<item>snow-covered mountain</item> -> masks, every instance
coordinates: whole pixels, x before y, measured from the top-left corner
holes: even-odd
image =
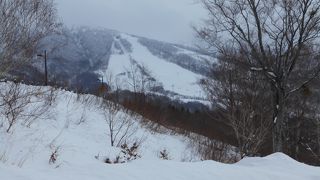
[[[110,85],[110,81],[114,81],[112,86],[122,89],[128,89],[132,91],[141,91],[157,93],[177,98],[186,99],[202,99],[203,93],[197,82],[209,71],[209,66],[207,60],[211,58],[206,54],[198,50],[180,45],[172,44],[118,32],[113,30],[99,29],[92,29],[84,27],[71,30],[65,29],[62,35],[49,37],[41,45],[41,50],[49,50],[48,56],[49,74],[51,81],[63,81],[69,85],[91,90],[99,85],[102,81]],[[42,65],[37,58],[38,70],[43,71]]]

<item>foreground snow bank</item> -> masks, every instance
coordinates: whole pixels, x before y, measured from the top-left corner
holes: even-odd
[[[294,161],[285,155],[279,153],[263,158],[248,158],[234,165],[230,165],[209,161],[193,163],[185,163],[169,161],[151,161],[141,160],[130,163],[117,165],[112,165],[92,163],[77,164],[79,165],[71,164],[63,168],[49,169],[44,167],[26,168],[21,169],[13,167],[7,167],[0,163],[0,171],[1,179],[8,180],[35,180],[39,179],[44,180],[71,180],[69,179],[94,180],[108,179],[117,180],[201,180],[210,180],[214,179],[225,180],[320,180],[320,168],[308,166]]]

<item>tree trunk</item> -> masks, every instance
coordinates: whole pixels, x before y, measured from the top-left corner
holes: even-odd
[[[282,152],[284,151],[283,146],[284,125],[284,93],[283,91],[278,89],[279,88],[275,88],[275,89],[273,92],[273,109],[274,107],[273,116],[273,129],[272,133],[273,141],[273,152]]]
[[[320,123],[318,119],[317,122],[317,139],[318,151],[319,156],[320,154]]]
[[[294,154],[295,153],[294,155],[295,159],[298,159],[299,156],[298,156],[300,153],[300,146],[301,132],[302,126],[301,128],[302,120],[302,116],[300,116],[297,123],[296,129],[295,144],[295,150]]]

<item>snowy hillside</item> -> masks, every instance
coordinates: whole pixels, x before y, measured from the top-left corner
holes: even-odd
[[[204,53],[192,48],[186,47],[179,45],[167,43],[127,34],[111,30],[101,29],[92,29],[84,27],[71,30],[65,29],[62,35],[47,38],[41,45],[39,52],[46,50],[50,51],[48,56],[49,74],[51,80],[69,84],[70,86],[85,89],[92,90],[98,86],[102,80],[109,83],[111,76],[113,81],[117,81],[117,87],[123,89],[128,89],[132,91],[145,91],[162,94],[171,97],[183,99],[202,99],[204,95],[201,89],[197,83],[209,70],[207,60],[211,58]],[[38,71],[43,71],[41,60],[37,59],[36,62]]]
[[[123,89],[128,89],[133,90],[132,83],[135,79],[130,78],[131,74],[129,73],[134,73],[140,69],[135,66],[146,68],[149,73],[145,76],[149,76],[167,91],[171,91],[181,95],[192,97],[202,97],[203,95],[201,90],[198,84],[199,79],[201,79],[201,75],[195,73],[176,64],[167,61],[161,58],[154,55],[149,51],[147,47],[140,43],[138,38],[124,34],[118,35],[118,38],[122,38],[131,44],[131,51],[126,50],[120,40],[116,41],[122,51],[118,52],[114,51],[111,55],[108,68],[104,71],[103,71],[105,79],[108,79],[108,74],[110,73],[122,80],[120,83]],[[140,88],[144,88],[137,85],[139,89]],[[139,72],[137,76],[140,76]]]
[[[19,117],[9,133],[5,132],[8,126],[8,117],[1,115],[0,140],[0,178],[7,180],[54,180],[58,179],[65,180],[73,179],[92,180],[108,179],[121,180],[147,180],[151,179],[160,180],[189,180],[199,179],[204,180],[208,179],[231,180],[272,180],[276,179],[287,180],[320,180],[320,168],[308,166],[297,162],[283,154],[276,154],[263,158],[248,158],[232,165],[228,165],[212,161],[196,162],[200,158],[188,148],[188,142],[187,138],[180,136],[155,133],[148,130],[141,125],[141,117],[130,114],[121,110],[116,118],[119,122],[124,117],[128,117],[135,130],[132,136],[126,138],[126,142],[129,146],[132,142],[137,141],[141,143],[137,152],[141,157],[136,160],[122,164],[108,164],[104,162],[108,157],[112,160],[117,156],[121,156],[121,149],[110,145],[110,135],[106,119],[112,111],[100,109],[101,100],[89,95],[79,95],[65,91],[21,85],[17,86],[11,83],[7,84],[1,83],[1,102],[5,93],[14,94],[21,92],[17,97],[21,97],[17,105],[26,97],[20,95],[37,92],[36,94],[32,94],[27,106],[23,106],[23,115]],[[36,118],[30,119],[29,113],[34,113],[38,109],[44,106],[42,98],[50,98],[48,109]],[[160,159],[160,151],[167,150],[169,160]],[[1,113],[6,110],[3,106]]]
[[[23,107],[22,112],[17,121],[11,129],[9,133],[6,132],[8,125],[9,119],[2,114],[7,108],[3,106],[1,111],[0,142],[0,162],[11,165],[25,167],[33,167],[34,165],[45,164],[48,162],[50,153],[59,148],[59,166],[63,167],[71,164],[83,162],[96,162],[95,156],[101,156],[101,158],[106,156],[115,157],[120,152],[120,148],[110,147],[110,130],[108,129],[109,123],[105,120],[109,118],[109,106],[106,108],[101,107],[102,99],[89,95],[79,95],[66,91],[57,90],[51,91],[51,88],[41,88],[22,85],[17,90],[13,84],[5,84],[1,83],[1,91],[6,92],[19,91],[21,93],[19,102],[25,100],[22,94],[34,92],[40,92],[50,96],[53,92],[53,100],[45,111],[35,119],[30,119],[31,113],[35,113],[35,109],[39,109],[44,106],[43,101],[44,96],[36,94],[31,95],[30,103]],[[138,152],[142,154],[141,159],[158,159],[159,152],[165,149],[172,153],[172,159],[178,161],[185,159],[189,159],[190,151],[188,153],[186,139],[182,137],[154,133],[140,125],[141,117],[134,114],[129,114],[122,109],[117,113],[113,118],[122,125],[126,122],[122,121],[125,117],[131,125],[121,129],[118,124],[113,124],[116,128],[114,135],[119,132],[119,137],[125,132],[129,131],[130,136],[126,136],[120,143],[120,138],[115,140],[121,144],[137,142],[142,144]],[[21,103],[17,103],[16,108],[21,107]]]

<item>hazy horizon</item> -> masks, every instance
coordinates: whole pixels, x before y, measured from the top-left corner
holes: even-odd
[[[194,37],[194,33],[191,26],[202,22],[205,17],[205,12],[202,8],[201,5],[194,0],[175,0],[174,2],[171,0],[92,0],[56,0],[58,8],[59,14],[65,24],[69,27],[85,26],[109,28],[136,35],[174,43],[187,44],[193,44]]]

